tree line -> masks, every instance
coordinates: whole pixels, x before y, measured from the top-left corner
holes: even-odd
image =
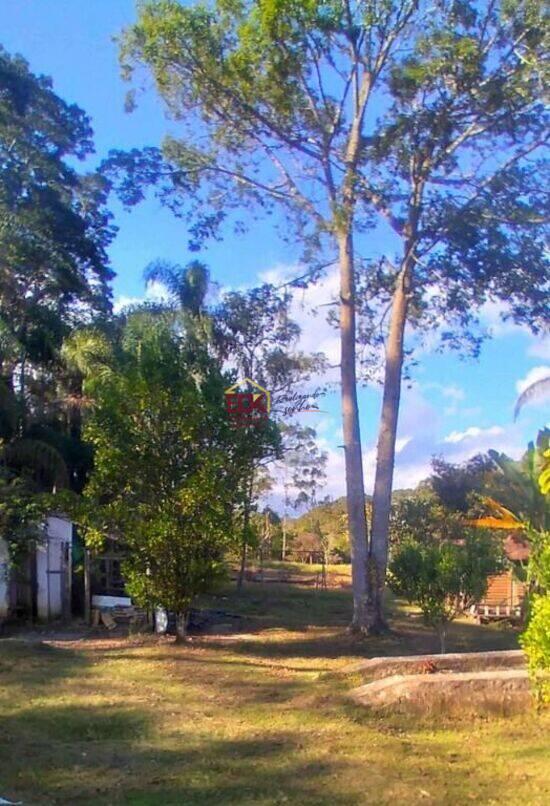
[[[338,305],[330,315],[341,337],[340,379],[346,473],[346,502],[352,566],[354,629],[362,633],[384,630],[383,594],[387,570],[395,445],[402,378],[424,336],[436,334],[442,346],[477,353],[482,342],[477,316],[486,301],[505,301],[510,317],[536,331],[545,326],[548,273],[543,237],[546,214],[543,151],[548,136],[542,94],[547,33],[542,4],[532,0],[475,3],[444,0],[434,5],[415,0],[329,1],[256,0],[187,5],[171,0],[156,0],[141,5],[136,22],[120,35],[121,64],[126,78],[145,70],[180,131],[157,146],[110,154],[96,173],[81,175],[70,166],[93,149],[90,122],[83,111],[58,99],[47,80],[33,76],[22,59],[0,52],[1,266],[3,485],[13,491],[20,483],[51,491],[65,485],[83,496],[90,530],[132,532],[144,552],[135,551],[135,592],[149,585],[154,552],[186,529],[192,546],[201,501],[208,506],[213,544],[196,560],[197,578],[219,561],[220,519],[236,512],[243,568],[249,542],[250,516],[265,479],[265,468],[294,436],[268,424],[248,438],[230,431],[211,405],[224,383],[242,374],[280,391],[320,369],[322,356],[305,356],[297,349],[298,330],[287,314],[291,289],[317,282],[329,265],[339,267]],[[137,204],[151,186],[187,228],[191,250],[235,226],[239,231],[257,216],[274,214],[283,235],[301,245],[303,271],[281,290],[268,286],[227,295],[216,309],[205,303],[209,280],[204,265],[148,267],[146,278],[161,280],[171,293],[171,303],[112,315],[106,247],[115,235],[106,201],[113,191],[128,205]],[[356,386],[380,365],[384,376],[372,513],[367,521]],[[184,545],[158,571],[189,569],[192,563]],[[392,246],[379,253],[380,227],[388,232]],[[162,440],[168,442],[167,461],[159,473]],[[160,492],[174,503],[159,510]],[[234,482],[223,461],[231,456]]]
[[[53,92],[50,80],[32,75],[24,59],[0,51],[1,268],[0,309],[0,532],[8,542],[13,565],[40,539],[40,521],[50,509],[64,509],[80,525],[88,547],[98,549],[107,537],[120,540],[124,550],[124,573],[128,589],[136,601],[148,607],[161,604],[180,615],[179,632],[183,634],[190,600],[220,574],[227,550],[240,550],[243,575],[248,547],[257,541],[252,519],[259,497],[272,483],[268,467],[292,454],[292,478],[306,500],[319,456],[311,430],[272,419],[243,429],[232,428],[224,407],[224,390],[243,376],[252,377],[277,396],[306,382],[323,362],[321,355],[306,355],[298,349],[299,329],[290,317],[288,293],[267,284],[246,291],[226,293],[216,305],[207,301],[212,288],[208,269],[197,260],[183,267],[157,261],[146,268],[145,282],[161,282],[168,293],[164,303],[138,305],[113,314],[110,268],[106,250],[115,234],[107,204],[110,183],[98,173],[81,174],[71,167],[75,158],[83,159],[93,150],[90,120],[78,107],[68,105]]]

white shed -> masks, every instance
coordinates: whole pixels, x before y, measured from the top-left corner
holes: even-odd
[[[36,548],[36,613],[39,620],[47,621],[63,617],[68,618],[71,612],[72,538],[73,533],[72,522],[63,517],[55,516],[49,516],[46,523],[46,540]]]
[[[42,621],[71,617],[72,552],[73,526],[71,521],[61,515],[48,516],[44,526],[44,538],[34,551],[30,552],[22,567],[16,571],[9,567],[8,547],[5,540],[0,539],[0,621],[22,613]]]

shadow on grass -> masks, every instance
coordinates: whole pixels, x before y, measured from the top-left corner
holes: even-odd
[[[223,608],[243,617],[245,623],[243,627],[248,631],[281,628],[291,631],[301,631],[310,626],[345,626],[349,623],[351,615],[351,595],[348,589],[313,590],[310,588],[274,583],[267,585],[250,583],[241,591],[228,589],[218,596],[205,597],[199,604],[209,607]]]
[[[440,647],[434,631],[425,625],[420,614],[409,611],[403,603],[388,596],[388,617],[391,629],[387,635],[357,638],[349,634],[348,629],[351,611],[351,594],[349,589],[313,590],[274,583],[267,586],[251,584],[241,592],[227,591],[224,595],[207,600],[207,604],[224,607],[243,616],[242,631],[259,634],[257,640],[249,637],[239,642],[238,632],[233,633],[231,643],[206,636],[200,637],[201,645],[246,655],[277,659],[297,657],[315,657],[329,659],[343,657],[439,653]],[[483,651],[518,648],[517,630],[504,626],[485,626],[462,620],[450,624],[447,641],[447,651]],[[270,630],[283,630],[291,634],[288,639],[265,633]],[[292,639],[292,633],[301,633],[299,640]]]
[[[114,707],[108,705],[98,706],[66,706],[42,705],[38,704],[28,709],[21,709],[16,715],[3,719],[3,729],[7,738],[11,736],[15,742],[22,737],[32,737],[44,739],[49,743],[54,742],[65,744],[95,742],[126,741],[146,735],[150,718],[145,713],[138,709]]]
[[[11,684],[28,688],[32,692],[54,684],[59,685],[63,678],[72,676],[89,663],[82,653],[72,649],[56,647],[45,643],[35,642],[31,644],[23,641],[8,639],[0,641],[0,678],[6,688]]]
[[[300,746],[297,737],[288,732],[263,730],[264,735],[224,739],[202,735],[195,725],[189,725],[168,748],[154,741],[150,717],[143,712],[130,709],[68,706],[64,707],[45,707],[38,711],[29,709],[3,720],[3,734],[0,740],[0,776],[3,796],[23,799],[25,803],[53,804],[84,803],[179,804],[283,803],[352,805],[363,801],[334,790],[322,793],[322,780],[335,774],[338,764],[327,760],[296,762],[296,753]]]
[[[243,653],[243,657],[220,657],[218,654],[212,658],[195,657],[193,654],[191,645],[187,654],[184,649],[180,653],[174,644],[174,651],[169,657],[169,661],[181,664],[215,667],[219,671],[225,667],[235,667],[236,671],[257,670],[269,672],[270,667],[269,660],[274,656],[266,654],[265,659],[251,659],[248,655],[257,655],[261,653]],[[289,672],[294,672],[302,674],[318,674],[326,671],[326,666],[321,664],[315,665],[303,665],[281,664],[276,667]],[[234,652],[236,647],[233,641],[230,646],[223,646],[213,641],[200,641],[200,647],[204,649],[213,649],[217,651]],[[148,655],[150,660],[165,662],[168,658],[166,654]]]
[[[177,768],[180,772],[175,776],[168,770],[156,780],[154,790],[146,793],[130,788],[119,802],[136,806],[183,806],[211,806],[225,804],[299,804],[303,806],[357,806],[366,802],[363,793],[346,791],[337,782],[337,777],[342,781],[347,766],[345,762],[334,760],[296,760],[296,743],[291,735],[280,733],[269,739],[212,742],[194,755],[190,753],[174,752],[165,755],[161,762],[161,767]]]
[[[116,706],[56,705],[43,702],[2,717],[2,729],[0,737],[0,767],[1,795],[32,804],[59,803],[74,803],[86,789],[90,795],[99,789],[103,778],[109,779],[121,764],[126,765],[129,746],[148,734],[150,717],[141,710]],[[83,790],[77,782],[83,776]]]
[[[281,804],[353,806],[368,803],[458,803],[477,798],[478,802],[508,802],[512,772],[505,781],[501,771],[485,760],[481,768],[468,743],[477,722],[449,722],[454,734],[445,734],[448,725],[422,725],[414,717],[375,717],[343,701],[342,688],[330,680],[310,685],[292,675],[278,680],[273,669],[248,661],[212,653],[213,663],[191,647],[156,652],[154,646],[143,651],[143,658],[129,652],[126,664],[115,674],[109,652],[98,650],[97,663],[108,657],[107,702],[95,705],[86,700],[87,685],[95,676],[95,668],[83,670],[66,649],[27,647],[18,659],[22,672],[30,660],[47,658],[50,690],[28,690],[34,701],[20,700],[17,712],[7,699],[0,725],[0,795],[29,804],[128,804],[147,806],[240,804],[262,806]],[[74,701],[63,702],[63,677],[54,664],[66,663]],[[497,750],[515,738],[504,721],[493,741]],[[535,758],[543,738],[530,737],[526,753]],[[174,667],[182,670],[179,688],[173,682]],[[15,683],[17,669],[0,678]],[[87,678],[83,691],[78,688],[82,670]],[[163,676],[167,675],[175,688],[166,689]],[[106,668],[97,669],[105,687]],[[432,801],[419,793],[422,788],[430,793]],[[184,698],[187,691],[193,692],[191,701]]]
[[[0,778],[4,787],[2,794],[32,804],[108,804],[209,806],[227,804],[299,804],[305,806],[356,806],[367,803],[422,802],[421,787],[433,794],[426,802],[461,803],[472,788],[481,802],[508,802],[507,784],[489,763],[474,771],[468,747],[466,726],[462,727],[465,742],[455,742],[451,762],[447,744],[435,745],[412,724],[379,721],[338,717],[338,723],[352,742],[344,756],[345,742],[325,753],[325,741],[339,741],[338,736],[319,740],[320,734],[251,725],[251,735],[236,737],[208,734],[204,723],[183,723],[176,733],[159,737],[154,724],[154,715],[126,708],[47,707],[38,717],[27,710],[9,718],[5,726],[13,758],[6,754],[8,742],[4,736],[0,741]],[[356,753],[362,745],[365,754]],[[400,801],[398,793],[407,792]]]

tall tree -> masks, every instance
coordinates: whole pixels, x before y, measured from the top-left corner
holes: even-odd
[[[109,280],[114,276],[108,265],[106,248],[114,234],[106,206],[106,181],[98,174],[81,175],[74,169],[74,160],[84,160],[93,150],[91,124],[85,112],[56,95],[48,78],[32,74],[25,60],[0,48],[0,377],[4,459],[18,471],[33,464],[35,476],[56,458],[58,471],[64,462],[71,485],[81,488],[89,457],[80,444],[77,408],[63,409],[59,401],[74,392],[79,380],[66,375],[59,356],[62,342],[75,325],[108,313],[110,306]],[[43,487],[59,483],[52,471],[47,479],[42,472]]]
[[[258,452],[254,446],[258,435],[254,427],[241,430],[241,449],[244,455],[249,454],[249,475],[244,479],[241,493],[242,533],[241,561],[238,585],[242,586],[244,579],[252,513],[260,496],[271,486],[273,463],[292,450],[297,432],[285,422],[285,407],[278,404],[280,397],[309,379],[312,371],[323,363],[319,355],[307,356],[298,349],[300,328],[289,315],[289,297],[287,291],[265,285],[242,292],[228,292],[212,312],[212,340],[214,351],[224,363],[235,371],[238,379],[249,378],[269,390],[272,407],[269,418],[276,426],[277,439],[273,441],[271,451]]]
[[[86,489],[80,515],[90,546],[114,534],[126,549],[123,570],[129,592],[143,607],[161,606],[177,613],[178,637],[185,637],[186,615],[194,596],[209,587],[223,567],[224,554],[232,544],[240,478],[249,471],[240,454],[240,442],[224,415],[223,394],[229,380],[203,346],[201,350],[178,331],[170,314],[137,309],[124,317],[113,342],[96,332],[81,333],[68,342],[65,350],[68,360],[78,364],[85,376],[84,392],[92,404],[86,417],[85,436],[95,449],[94,469]],[[255,445],[260,452],[265,447],[259,438]]]
[[[436,5],[414,0],[367,1],[220,0],[212,5],[183,6],[174,0],[157,0],[141,7],[138,21],[122,37],[122,60],[128,75],[139,66],[150,71],[170,113],[182,124],[181,138],[167,137],[162,149],[114,155],[107,167],[113,175],[121,171],[120,190],[130,204],[141,198],[140,182],[156,182],[161,196],[191,223],[192,247],[213,235],[241,204],[251,211],[269,212],[277,204],[293,226],[311,269],[306,279],[315,280],[322,265],[337,259],[340,271],[341,386],[348,514],[353,570],[354,628],[376,631],[383,626],[382,597],[386,565],[389,514],[406,324],[431,325],[444,314],[462,326],[487,297],[510,301],[517,319],[536,321],[542,314],[540,215],[532,210],[539,204],[540,179],[526,167],[544,138],[538,97],[543,39],[541,3],[516,0],[480,4],[444,0]],[[375,215],[393,230],[399,256],[368,266],[360,289],[364,313],[370,317],[389,306],[392,315],[385,339],[386,374],[378,450],[372,539],[367,553],[367,530],[356,384],[357,288],[363,232]],[[443,335],[447,344],[458,341],[452,330]]]
[[[399,33],[405,31],[416,6],[415,0],[393,3],[291,2],[217,2],[210,8],[200,5],[186,8],[171,0],[143,5],[138,22],[123,34],[122,59],[128,75],[136,64],[148,67],[172,115],[188,123],[183,139],[167,138],[161,153],[155,149],[113,156],[107,169],[123,172],[119,187],[127,203],[141,199],[140,180],[157,181],[162,195],[177,212],[189,212],[193,247],[215,232],[229,213],[241,204],[265,211],[278,204],[287,215],[304,249],[304,257],[311,261],[325,245],[331,250],[327,261],[339,260],[341,275],[340,313],[342,398],[349,525],[353,559],[354,627],[365,628],[367,588],[367,530],[356,382],[355,260],[354,237],[358,228],[357,212],[361,202],[357,191],[366,111],[375,84],[386,68]]]
[[[167,292],[168,302],[153,306],[159,311],[172,311],[175,325],[218,361],[220,367],[234,373],[233,380],[253,379],[268,389],[273,403],[300,381],[308,380],[311,371],[322,364],[321,356],[307,356],[296,348],[301,329],[289,316],[289,295],[285,289],[277,289],[268,284],[240,292],[226,292],[216,304],[208,299],[212,284],[207,266],[195,260],[184,267],[159,261],[150,264],[145,271],[145,281],[160,283]],[[258,500],[273,484],[268,468],[283,453],[289,450],[297,429],[287,429],[282,421],[284,407],[275,405],[271,412],[271,426],[266,429],[257,429],[254,425],[240,429],[235,438],[239,446],[239,462],[248,464],[248,473],[241,478],[240,497],[241,531],[241,557],[238,587],[243,585],[249,544],[254,537],[251,527],[251,513],[255,510]]]
[[[376,577],[374,595],[375,619],[382,620],[382,594],[388,555],[388,533],[397,426],[407,324],[424,329],[439,328],[443,343],[458,347],[469,341],[475,352],[479,347],[474,328],[476,313],[486,301],[503,301],[514,320],[537,330],[545,326],[549,267],[544,245],[544,228],[547,210],[542,152],[548,138],[541,92],[541,60],[548,34],[542,3],[519,2],[440,3],[409,38],[407,52],[393,64],[387,87],[387,110],[363,151],[371,170],[363,191],[390,226],[400,242],[397,261],[385,260],[384,272],[390,280],[390,318],[385,347],[385,377],[374,489],[371,549]]]

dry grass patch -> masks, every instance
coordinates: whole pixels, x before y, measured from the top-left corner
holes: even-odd
[[[271,584],[267,592],[252,586],[240,600],[229,592],[215,606],[240,611],[247,619],[247,636],[230,640],[208,636],[179,648],[166,641],[69,643],[53,646],[0,641],[0,795],[23,800],[25,804],[259,804],[332,804],[499,803],[544,804],[550,800],[550,770],[546,738],[550,724],[548,714],[508,718],[420,721],[401,716],[375,717],[348,703],[342,680],[323,673],[366,655],[403,654],[417,642],[430,644],[430,635],[401,611],[394,622],[403,632],[378,641],[357,643],[345,632],[349,603],[346,591],[295,590]],[[485,634],[490,645],[515,643],[515,635],[483,628],[456,625],[455,643],[478,644]]]

